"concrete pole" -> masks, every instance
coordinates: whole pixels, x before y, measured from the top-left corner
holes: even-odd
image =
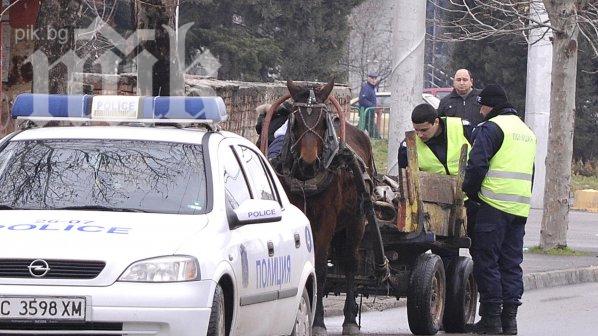
[[[399,0],[394,3],[394,12],[392,54],[393,69],[390,78],[391,94],[391,107],[389,127],[388,165],[390,175],[398,174],[397,156],[399,145],[405,136],[405,132],[412,129],[412,125],[410,117],[414,107],[422,102],[425,45],[426,1]]]
[[[531,204],[532,208],[542,209],[545,186],[547,145],[548,140],[550,109],[551,76],[552,62],[552,44],[549,39],[552,34],[551,32],[546,32],[547,28],[538,28],[531,31],[529,38],[530,44],[528,48],[527,74],[526,87],[526,112],[525,121],[535,134],[537,138],[537,150],[535,162],[535,168],[534,183]],[[534,1],[530,9],[530,16],[541,22],[547,21],[548,17],[542,1]]]

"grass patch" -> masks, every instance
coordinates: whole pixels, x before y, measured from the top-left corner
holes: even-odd
[[[375,164],[379,174],[383,174],[387,172],[388,166],[387,162],[388,150],[388,140],[380,139],[381,140],[372,139],[372,146]]]
[[[573,174],[572,176],[571,183],[571,190],[573,191],[587,189],[591,189],[598,190],[598,176],[585,176]]]
[[[527,253],[542,254],[554,256],[582,256],[587,255],[587,253],[576,251],[568,247],[557,247],[546,250],[544,250],[538,246],[535,246],[528,249]]]

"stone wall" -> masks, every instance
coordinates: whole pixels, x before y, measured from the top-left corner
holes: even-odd
[[[221,126],[225,129],[237,133],[255,142],[257,139],[257,134],[255,131],[255,124],[258,116],[255,110],[257,106],[267,103],[272,103],[282,96],[288,93],[285,82],[267,83],[244,82],[228,81],[222,81],[211,79],[204,79],[194,76],[186,76],[186,93],[191,96],[212,95],[223,97],[229,113],[229,120]],[[348,110],[348,106],[351,96],[351,92],[349,88],[345,86],[336,86],[333,93],[336,97],[343,108]]]
[[[203,78],[198,76],[188,75],[185,78],[185,91],[187,96],[219,96],[224,99],[229,115],[229,120],[222,125],[223,129],[239,134],[254,142],[258,139],[255,130],[255,124],[258,117],[255,108],[262,104],[271,103],[287,93],[286,84],[282,82],[268,83],[225,81]],[[83,92],[96,95],[136,95],[137,80],[135,74],[107,75],[88,73],[82,74],[75,74],[71,87],[72,92]],[[333,93],[343,108],[347,111],[352,91],[346,86],[340,85],[335,87]],[[31,88],[30,84],[26,86],[13,88],[10,101],[14,100],[16,93],[25,92],[30,92]],[[12,126],[0,129],[0,133],[5,134],[12,130]],[[8,118],[8,108],[2,117],[5,122]]]

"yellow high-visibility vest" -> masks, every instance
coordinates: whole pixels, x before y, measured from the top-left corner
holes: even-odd
[[[526,124],[516,115],[500,115],[489,119],[499,126],[505,135],[501,146],[497,153],[491,158],[488,171],[483,181],[479,195],[480,199],[496,209],[515,215],[525,217],[529,215],[533,171],[536,149],[536,137]]]
[[[445,125],[445,130],[447,133],[447,154],[446,158],[449,175],[458,175],[460,154],[461,148],[464,143],[468,146],[468,154],[470,149],[470,145],[463,132],[463,124],[461,118],[453,117],[441,117]],[[420,171],[443,174],[447,173],[443,164],[426,144],[420,138],[416,136],[416,145],[419,167]]]

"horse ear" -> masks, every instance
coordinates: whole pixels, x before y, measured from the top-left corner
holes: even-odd
[[[303,88],[292,81],[291,80],[287,80],[287,87],[291,96],[294,100],[297,95],[303,91]]]
[[[332,80],[324,86],[320,87],[316,94],[317,101],[320,102],[325,102],[325,101],[328,97],[332,91],[334,87],[334,78],[332,78]]]

